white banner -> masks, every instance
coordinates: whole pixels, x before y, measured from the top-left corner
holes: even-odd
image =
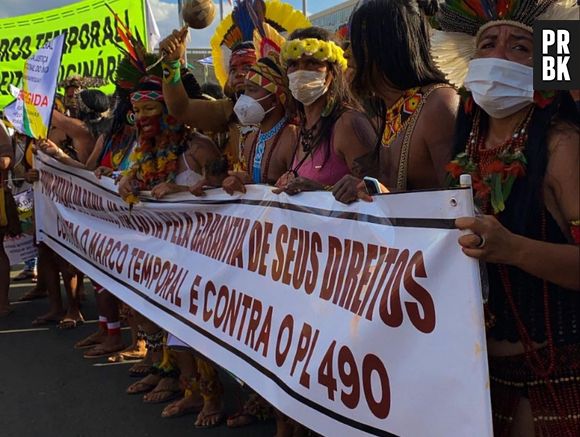
[[[27,59],[24,69],[22,87],[15,101],[8,105],[4,109],[5,116],[14,126],[17,131],[33,138],[46,138],[51,118],[54,99],[57,87],[57,81],[65,36],[62,34],[49,41]]]
[[[130,213],[110,180],[97,180],[92,174],[68,168],[43,155],[38,163],[42,185],[35,192],[38,238],[128,304],[242,380],[290,417],[323,435],[440,436],[492,436],[485,339],[478,263],[462,254],[457,242],[460,233],[453,225],[454,218],[474,214],[470,189],[391,194],[376,197],[374,202],[347,206],[336,202],[329,193],[303,193],[297,196],[275,195],[265,186],[249,186],[247,194],[232,197],[216,189],[203,198],[182,194],[160,201],[145,197]]]

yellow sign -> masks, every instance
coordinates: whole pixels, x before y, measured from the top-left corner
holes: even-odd
[[[128,26],[132,31],[136,30],[146,44],[147,33],[146,28],[145,1],[141,0],[86,0],[59,8],[22,16],[0,19],[0,109],[15,99],[10,92],[10,85],[20,87],[25,60],[47,42],[61,34],[66,33],[62,62],[59,73],[59,81],[74,75],[88,76],[104,78],[109,84],[102,90],[111,93],[114,89],[112,84],[118,63],[123,57],[115,44],[123,44],[116,31],[115,20],[105,4],[109,5]]]

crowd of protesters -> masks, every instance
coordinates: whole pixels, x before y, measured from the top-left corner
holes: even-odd
[[[274,192],[295,195],[305,191],[327,191],[344,204],[374,200],[363,177],[377,178],[385,192],[443,188],[459,184],[459,175],[470,173],[480,216],[456,220],[456,227],[466,231],[458,242],[465,254],[488,264],[489,299],[485,306],[494,430],[497,436],[580,436],[580,159],[579,101],[577,92],[559,91],[533,91],[533,23],[549,14],[552,19],[566,19],[577,6],[571,1],[537,0],[501,1],[485,0],[361,0],[351,15],[347,35],[333,35],[319,27],[300,28],[291,32],[278,50],[263,51],[252,41],[241,41],[231,52],[226,87],[199,86],[185,61],[187,29],[177,30],[160,42],[161,63],[146,71],[137,71],[128,58],[118,69],[115,95],[104,95],[89,78],[71,78],[61,85],[65,95],[56,103],[48,139],[37,142],[0,125],[0,240],[20,232],[12,194],[23,182],[36,185],[40,175],[31,165],[31,152],[47,154],[73,168],[93,171],[100,177],[117,177],[119,194],[127,203],[137,203],[140,191],[150,191],[156,199],[184,191],[200,197],[208,187],[221,187],[229,194],[246,192],[245,184],[270,184]],[[258,420],[276,419],[278,437],[309,432],[252,392],[240,411],[227,415],[224,409],[224,386],[216,365],[117,299],[114,292],[93,282],[99,315],[98,330],[75,345],[88,358],[141,359],[129,372],[140,379],[126,389],[129,394],[140,394],[147,403],[170,402],[161,413],[164,418],[193,413],[197,427],[246,426]],[[34,278],[36,286],[21,298],[25,300],[48,296],[48,311],[32,322],[36,325],[55,323],[70,329],[83,321],[81,310],[84,274],[42,243],[37,256],[15,280]],[[0,317],[11,313],[9,299],[10,265],[0,244]],[[132,344],[126,349],[119,334],[122,321],[132,327]],[[158,56],[146,53],[144,62],[152,67]],[[67,294],[66,306],[60,295],[61,276]],[[159,171],[148,171],[154,159]]]

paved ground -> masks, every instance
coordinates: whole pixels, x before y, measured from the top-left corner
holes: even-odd
[[[124,393],[126,387],[135,380],[127,375],[129,364],[106,365],[106,360],[84,360],[80,351],[73,350],[72,344],[94,331],[97,317],[91,287],[87,287],[89,297],[84,304],[83,311],[88,323],[74,330],[62,331],[55,327],[33,328],[30,321],[47,310],[47,299],[14,305],[15,312],[0,321],[0,437],[31,437],[42,436],[69,437],[196,436],[274,436],[275,430],[273,423],[260,424],[238,430],[229,430],[224,425],[210,430],[198,430],[193,426],[194,416],[171,419],[161,419],[160,414],[164,405],[148,405],[143,403],[140,396],[129,396]],[[30,288],[31,284],[16,283],[11,288],[11,300],[15,300]],[[239,388],[230,378],[225,389],[231,398],[239,399]],[[234,412],[237,403],[237,399],[226,406],[229,412]],[[123,332],[129,339],[129,331]]]

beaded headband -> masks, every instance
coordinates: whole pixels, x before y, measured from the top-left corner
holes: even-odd
[[[347,62],[344,56],[344,50],[332,41],[325,41],[314,38],[306,38],[304,39],[296,39],[285,42],[282,48],[281,55],[284,62],[291,60],[298,60],[304,55],[311,56],[320,61],[335,63],[339,65],[343,71],[347,69]]]
[[[438,67],[452,84],[460,88],[463,84],[468,70],[468,62],[474,58],[478,41],[483,32],[492,27],[499,25],[509,25],[531,32],[533,24],[536,20],[572,20],[578,17],[578,5],[574,5],[576,0],[447,0],[441,6],[436,18],[442,30],[433,30],[431,36],[431,51],[433,59]]]
[[[139,102],[150,101],[157,101],[162,102],[164,101],[162,93],[158,91],[150,90],[142,90],[131,93],[130,98],[132,104]]]
[[[256,61],[256,53],[255,49],[246,48],[248,49],[240,49],[232,52],[231,57],[229,63],[230,69],[233,65],[248,64],[254,64]]]

